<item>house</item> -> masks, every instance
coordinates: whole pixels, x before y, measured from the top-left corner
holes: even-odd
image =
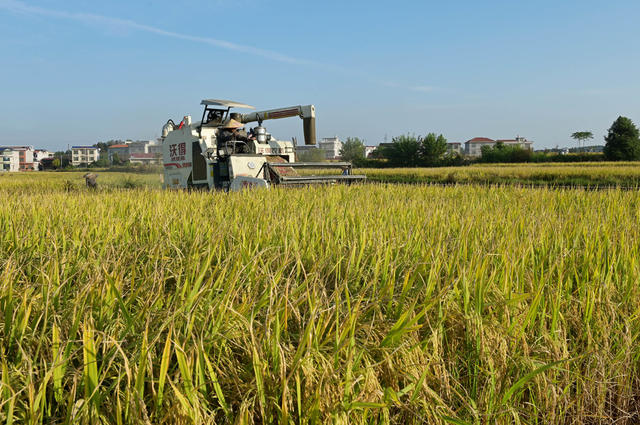
[[[34,162],[38,162],[39,163],[42,159],[49,158],[53,158],[54,156],[54,152],[52,152],[42,149],[36,149],[34,152]]]
[[[153,154],[160,158],[162,158],[162,143],[158,140],[156,141],[149,141],[147,145],[146,146],[146,151],[144,152],[148,153]]]
[[[19,163],[19,171],[30,171],[38,169],[38,165],[36,161],[34,161],[34,150],[33,146],[1,146],[0,150],[9,149],[18,153]]]
[[[157,154],[151,153],[130,153],[129,160],[131,164],[160,164],[161,158]]]
[[[20,171],[20,167],[19,152],[10,148],[0,148],[0,172],[15,172]]]
[[[515,139],[503,139],[495,140],[484,137],[476,137],[465,142],[465,147],[464,152],[466,156],[477,157],[481,156],[481,150],[483,146],[494,147],[498,142],[508,146],[518,146],[523,149],[528,150],[533,150],[533,142],[529,141],[525,138],[517,136]]]
[[[518,146],[523,149],[526,150],[533,150],[533,142],[531,141],[526,140],[526,138],[520,137],[518,136],[514,139],[502,139],[496,140],[496,143],[502,143],[505,145],[514,146]]]
[[[115,144],[117,145],[112,145],[108,147],[108,159],[110,163],[113,163],[114,159],[125,162],[129,160],[130,154],[130,148],[129,144]]]
[[[99,158],[99,148],[92,146],[72,146],[71,150],[72,152],[72,156],[71,165],[76,166],[87,165],[98,160]]]
[[[325,159],[336,159],[340,158],[340,151],[342,148],[342,143],[337,136],[332,138],[323,138],[318,144],[319,149],[325,152]]]
[[[459,142],[450,142],[452,143],[447,143],[447,154],[462,154],[462,144]]]
[[[108,147],[108,158],[111,163],[116,155],[119,161],[130,161],[133,163],[159,163],[159,160],[154,161],[162,157],[162,144],[158,141],[134,141],[128,140],[123,143],[112,145]]]
[[[465,142],[465,146],[464,153],[468,156],[478,157],[481,156],[481,150],[482,146],[491,146],[491,147],[495,145],[495,140],[489,138],[483,137],[475,137]]]
[[[159,152],[161,155],[161,146],[158,142],[150,141],[128,141],[124,142],[129,146],[129,154],[140,153],[154,153]]]
[[[376,150],[378,146],[365,146],[365,157],[367,158]]]

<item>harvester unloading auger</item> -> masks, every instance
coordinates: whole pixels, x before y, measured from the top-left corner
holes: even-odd
[[[313,105],[297,106],[242,114],[231,112],[231,108],[255,109],[248,105],[227,100],[206,99],[201,102],[204,108],[201,122],[191,123],[191,116],[186,116],[178,126],[171,119],[164,125],[162,134],[165,188],[199,188],[229,190],[233,191],[251,187],[268,187],[272,185],[298,185],[348,183],[365,180],[366,176],[352,174],[352,165],[348,162],[295,162],[295,147],[293,142],[277,140],[270,135],[262,125],[263,121],[297,116],[303,119],[305,145],[316,144],[315,127],[315,109]],[[301,170],[336,168],[337,174],[309,174]],[[248,135],[241,129],[243,124],[258,122]]]

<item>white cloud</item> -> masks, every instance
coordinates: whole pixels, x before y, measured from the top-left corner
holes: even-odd
[[[292,64],[305,65],[320,65],[312,61],[292,57],[274,51],[252,47],[214,38],[194,36],[170,31],[129,20],[88,13],[61,11],[32,6],[16,0],[0,0],[0,9],[4,9],[16,13],[49,17],[72,20],[89,25],[99,24],[105,27],[126,28],[155,34],[163,36],[206,44],[225,49],[247,53],[273,60]]]

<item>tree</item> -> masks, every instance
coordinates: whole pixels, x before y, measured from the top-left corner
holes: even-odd
[[[114,152],[112,156],[111,157],[111,164],[114,165],[123,165],[124,163],[124,161],[120,160],[120,159],[117,153]]]
[[[447,141],[441,133],[438,137],[435,133],[429,133],[421,142],[420,151],[420,155],[423,163],[430,166],[438,164],[447,150]]]
[[[589,131],[584,131],[580,132],[576,132],[571,135],[573,139],[578,141],[578,147],[580,147],[581,142],[584,146],[584,141],[586,140],[593,139],[593,133]]]
[[[640,159],[640,138],[638,129],[630,119],[625,117],[619,116],[609,129],[605,140],[606,142],[604,150],[605,157],[609,160],[636,160]]]
[[[532,152],[519,146],[512,146],[506,145],[502,142],[498,142],[493,146],[484,145],[481,149],[481,155],[480,162],[489,163],[514,163],[529,162],[532,157]]]
[[[67,168],[66,167],[70,166],[72,153],[70,150],[66,150],[68,151],[56,151],[54,154],[54,158],[58,159],[59,161],[57,167]]]
[[[412,166],[414,167],[420,165],[421,159],[420,153],[421,145],[420,141],[414,136],[410,135],[404,135],[393,138],[391,144],[380,147],[379,149],[383,157],[387,159],[391,165],[408,167]]]
[[[361,160],[365,158],[365,146],[363,142],[358,138],[354,138],[348,137],[341,147],[340,151],[340,155],[343,160],[356,163]]]

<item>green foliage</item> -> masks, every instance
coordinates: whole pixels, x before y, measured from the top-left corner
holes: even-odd
[[[100,156],[105,155],[108,153],[108,147],[112,145],[117,144],[124,143],[124,141],[118,140],[110,140],[106,142],[99,142],[95,144],[94,145],[94,146],[99,148],[100,152]]]
[[[438,165],[441,161],[447,149],[447,139],[441,134],[437,136],[435,133],[430,133],[421,140],[420,152],[421,160],[424,165],[431,166]]]
[[[593,139],[593,133],[589,131],[583,131],[579,132],[574,132],[571,136],[572,138],[581,142],[585,141],[586,140]]]
[[[110,165],[108,159],[107,159],[103,157],[90,164],[90,167],[100,167],[102,168],[111,166]]]
[[[65,168],[70,167],[71,161],[71,156],[72,154],[70,150],[66,150],[68,151],[56,151],[54,154],[54,158],[58,160],[59,161],[57,167],[58,168]]]
[[[447,148],[447,141],[442,134],[437,136],[435,133],[429,133],[426,137],[422,138],[411,135],[403,135],[392,139],[392,143],[383,145],[378,148],[376,154],[372,157],[380,156],[388,161],[388,166],[403,167],[432,166],[442,165]]]
[[[316,148],[310,148],[312,149],[307,149],[296,154],[297,158],[297,161],[302,162],[323,162],[327,159],[324,151],[320,149]]]
[[[604,153],[607,159],[615,161],[624,160],[640,160],[640,139],[638,129],[630,119],[625,117],[619,116],[611,126],[605,139],[606,143]]]
[[[114,152],[111,156],[110,161],[112,165],[116,165],[116,166],[125,164],[127,162],[120,159],[118,153]]]
[[[506,145],[502,142],[498,142],[493,146],[482,146],[481,151],[481,157],[478,162],[491,163],[511,163],[528,162],[532,159],[533,152],[527,149],[524,149],[519,146],[514,146]]]
[[[381,146],[379,149],[382,156],[387,159],[390,165],[402,167],[403,166],[410,167],[421,166],[421,160],[420,153],[421,147],[421,143],[419,139],[412,135],[402,135],[392,139],[392,143],[387,145]]]
[[[581,152],[564,154],[551,152],[552,153],[538,152],[534,152],[531,157],[530,162],[539,163],[551,162],[552,163],[565,163],[588,162],[604,162],[606,159],[603,153],[591,152]]]
[[[340,154],[342,160],[352,162],[356,164],[361,161],[365,158],[365,146],[363,142],[358,138],[354,138],[348,137],[341,147]]]

